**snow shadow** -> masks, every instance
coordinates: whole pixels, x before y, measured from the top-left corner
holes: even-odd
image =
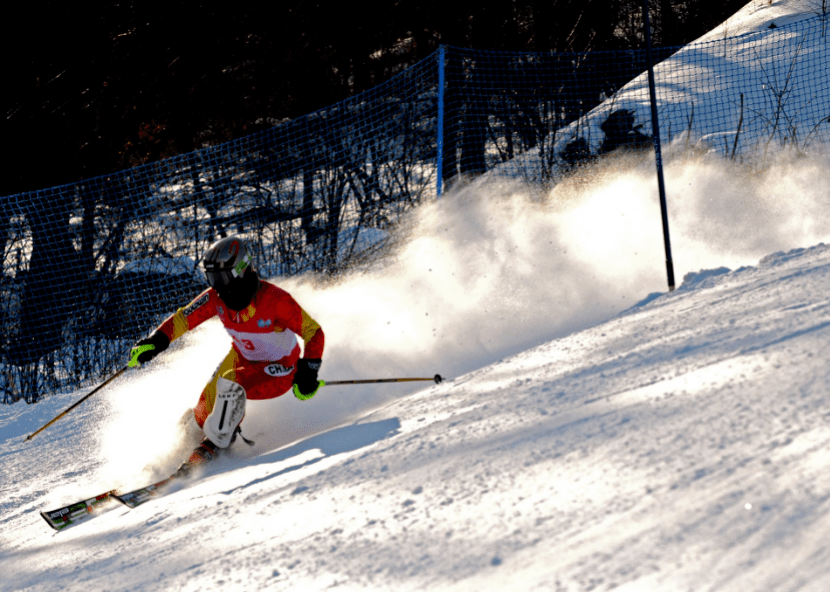
[[[373,422],[340,427],[333,429],[303,440],[273,453],[260,456],[257,462],[268,463],[278,462],[289,459],[308,451],[317,449],[327,456],[353,451],[390,437],[398,433],[401,425],[398,418],[393,418]]]
[[[339,427],[308,438],[269,454],[258,456],[254,465],[274,464],[295,459],[299,462],[270,474],[225,492],[226,494],[255,485],[319,462],[329,456],[354,451],[398,434],[401,424],[398,418],[390,418],[385,420]],[[318,451],[322,455],[316,455]]]

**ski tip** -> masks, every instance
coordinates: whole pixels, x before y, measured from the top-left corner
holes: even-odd
[[[63,523],[63,525],[58,525],[48,516],[46,512],[42,511],[40,513],[41,516],[53,530],[58,531],[70,524],[68,523]]]
[[[67,509],[50,512],[40,511],[41,516],[53,530],[60,531],[74,524],[82,517],[90,515],[88,511],[72,514],[68,513]]]
[[[64,529],[76,523],[83,518],[93,515],[98,512],[103,505],[109,501],[110,497],[117,493],[117,490],[112,490],[89,499],[80,501],[51,511],[40,511],[40,515],[54,530],[59,531]]]

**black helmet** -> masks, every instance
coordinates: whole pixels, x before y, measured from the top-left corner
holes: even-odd
[[[259,279],[251,264],[251,254],[245,242],[238,237],[232,236],[217,241],[208,248],[203,258],[203,266],[209,285],[216,290],[230,308],[238,311],[246,308],[259,285]]]

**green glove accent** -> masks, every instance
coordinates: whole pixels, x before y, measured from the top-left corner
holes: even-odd
[[[310,394],[302,394],[299,389],[297,384],[293,384],[293,392],[296,398],[303,401],[313,398],[321,387],[325,386],[325,382],[321,379],[318,383],[318,387]]]
[[[131,351],[130,356],[130,360],[128,366],[132,368],[135,367],[139,367],[141,364],[138,359],[145,352],[155,350],[156,346],[149,344],[145,344],[147,345],[135,346]]]

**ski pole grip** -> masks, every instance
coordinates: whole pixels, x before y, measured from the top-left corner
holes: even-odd
[[[129,363],[128,362],[129,367],[136,367],[142,364],[137,359],[145,352],[154,350],[155,346],[151,344],[147,344],[143,345],[134,347],[131,351],[131,357]]]

